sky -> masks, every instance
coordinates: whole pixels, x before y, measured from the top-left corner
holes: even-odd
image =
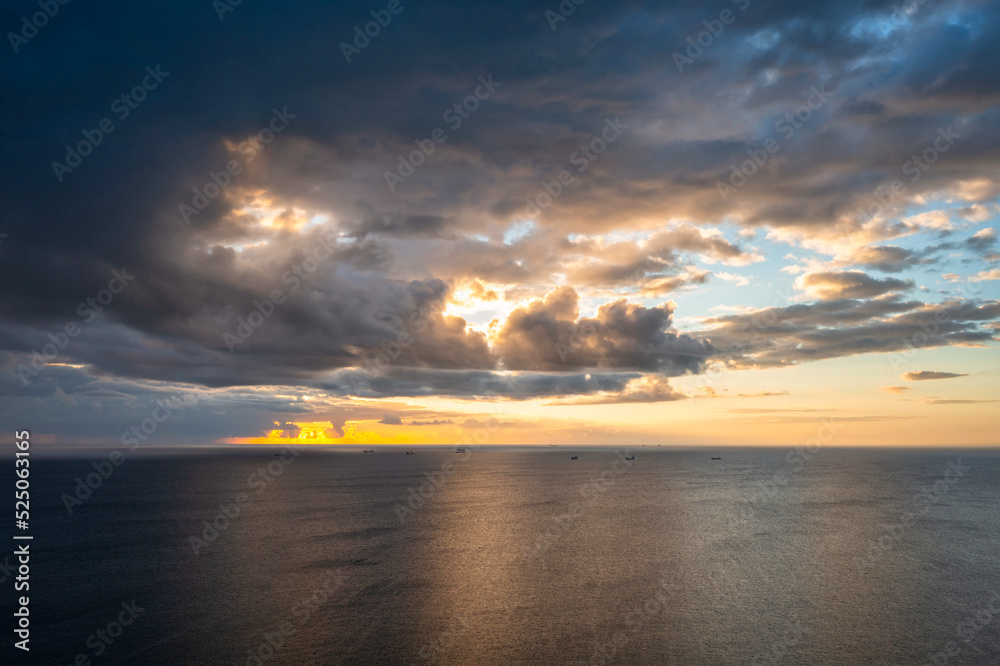
[[[33,431],[34,441],[61,445],[388,444],[983,446],[998,441],[1000,282],[1000,4],[988,2],[599,2],[239,3],[203,0],[152,7],[134,3],[68,4],[41,18],[33,2],[6,3],[0,17],[6,36],[0,117],[0,428]]]

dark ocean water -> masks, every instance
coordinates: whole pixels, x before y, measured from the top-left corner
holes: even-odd
[[[821,449],[806,461],[789,449],[686,452],[638,448],[628,466],[613,449],[479,449],[463,455],[444,448],[373,453],[307,451],[283,464],[270,447],[251,454],[130,455],[70,516],[61,498],[103,458],[32,459],[31,657],[18,663],[71,664],[80,653],[95,664],[1000,664],[1000,454],[991,451],[900,452]],[[220,519],[220,505],[242,504],[238,515]],[[11,624],[10,582],[4,581],[5,616]],[[261,476],[268,464],[281,475]]]

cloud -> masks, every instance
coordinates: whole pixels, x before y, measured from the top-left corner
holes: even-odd
[[[974,204],[961,208],[957,212],[964,218],[972,222],[982,222],[987,220],[993,214],[989,208],[982,204]]]
[[[402,425],[402,421],[400,417],[395,415],[385,414],[378,422],[382,424],[393,425]]]
[[[1000,268],[996,268],[980,272],[969,278],[972,281],[979,282],[983,281],[1000,280]]]
[[[554,406],[615,404],[626,403],[651,403],[684,400],[687,396],[673,388],[666,379],[654,376],[648,376],[630,381],[621,391],[604,393],[593,397],[584,397],[565,400],[556,400],[545,404]]]
[[[921,251],[915,251],[891,245],[883,246],[865,246],[855,249],[850,256],[847,263],[860,265],[866,268],[873,269],[885,272],[896,273],[922,265],[930,264],[936,261],[928,256],[939,249],[939,247],[931,247]]]
[[[728,394],[728,389],[721,393],[717,392],[712,386],[700,386],[698,388],[699,394],[691,397],[698,398],[728,398],[732,397],[753,398],[779,396],[789,395],[790,391],[786,390],[780,391],[759,391],[751,393],[740,393],[732,395]]]
[[[973,399],[951,399],[929,398],[921,401],[924,404],[944,405],[967,404],[972,404],[1000,402],[1000,400],[992,399],[987,400]]]
[[[493,343],[505,369],[545,371],[593,368],[655,372],[668,376],[700,372],[713,351],[710,345],[691,336],[671,331],[672,303],[649,308],[622,299],[600,306],[595,318],[578,318],[578,295],[572,287],[564,286],[551,291],[542,299],[537,299],[513,311],[494,337]]]
[[[711,327],[691,334],[710,343],[717,350],[715,358],[734,368],[779,367],[823,359],[877,352],[897,352],[914,348],[984,344],[995,339],[996,330],[987,324],[1000,316],[1000,301],[954,300],[930,304],[903,299],[897,294],[867,300],[841,299],[750,310],[738,313],[704,319],[703,323]],[[934,325],[934,337],[925,331]]]
[[[947,213],[939,210],[937,211],[930,211],[911,216],[903,219],[902,222],[905,226],[916,229],[950,230],[954,228],[952,223]]]
[[[916,381],[933,380],[946,379],[967,376],[965,373],[956,373],[936,371],[909,371],[900,376],[907,381]]]
[[[965,245],[971,249],[980,252],[986,252],[996,244],[997,236],[996,231],[992,228],[985,228],[978,231],[965,241]]]
[[[789,395],[791,391],[786,390],[782,391],[760,391],[752,393],[743,393],[735,394],[739,397],[746,397],[750,398],[763,397],[778,396]]]
[[[881,390],[891,393],[896,394],[900,394],[906,391],[910,390],[910,387],[900,386],[889,386],[885,387],[881,387]]]
[[[805,274],[796,280],[796,286],[806,291],[811,295],[822,300],[829,300],[845,298],[867,298],[893,292],[912,289],[915,285],[912,280],[901,280],[894,278],[877,279],[859,271],[826,271]]]

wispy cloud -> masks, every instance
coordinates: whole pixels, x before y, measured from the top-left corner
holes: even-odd
[[[964,373],[957,373],[938,371],[909,371],[900,376],[907,381],[915,381],[934,380],[947,379],[968,376]]]

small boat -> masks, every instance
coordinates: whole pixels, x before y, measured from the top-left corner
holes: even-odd
[[[723,458],[719,457],[713,457],[710,459],[715,460],[720,460]]]
[[[364,452],[362,453],[374,453],[374,449],[366,449],[362,451]]]
[[[575,456],[571,456],[571,460],[577,460],[578,458],[578,456],[574,455]]]
[[[465,449],[463,448],[457,448],[455,451],[455,453],[465,453]]]
[[[626,457],[625,460],[627,461],[631,461],[635,460],[635,456],[633,455],[634,456]]]
[[[415,451],[408,451],[407,450],[406,455],[414,455],[415,453]]]

